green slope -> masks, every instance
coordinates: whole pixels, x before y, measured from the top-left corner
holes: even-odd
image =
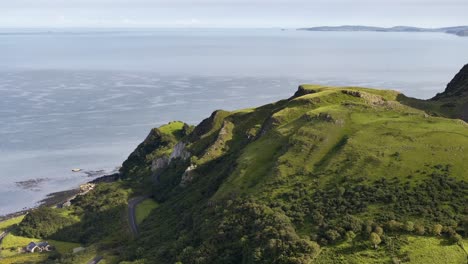
[[[129,259],[146,260],[150,263],[343,263],[385,263],[391,260],[418,263],[408,259],[413,254],[426,254],[434,247],[447,256],[453,255],[453,263],[467,257],[449,253],[460,246],[444,247],[433,246],[434,226],[441,224],[444,243],[460,242],[458,233],[466,236],[468,186],[466,173],[468,169],[468,124],[461,120],[444,118],[427,110],[438,108],[440,101],[424,101],[425,107],[417,107],[399,92],[355,87],[329,87],[303,84],[292,98],[257,108],[231,112],[216,111],[186,136],[179,139],[190,158],[175,158],[166,166],[150,173],[160,175],[152,193],[160,205],[142,224],[140,237],[129,248]],[[380,250],[374,251],[368,239],[371,232],[379,233]],[[405,236],[410,242],[402,242],[395,250],[390,242],[394,236]],[[347,254],[340,253],[342,243],[350,238],[355,236]],[[422,241],[418,251],[412,252],[414,241]],[[334,258],[340,256],[345,258],[340,262]]]
[[[427,101],[408,98],[395,91],[350,87],[331,87],[316,85],[302,85],[291,98],[255,108],[232,111],[218,110],[195,127],[179,122],[172,122],[159,128],[154,128],[123,164],[120,182],[100,184],[91,192],[74,200],[69,211],[80,222],[61,229],[61,217],[49,217],[60,213],[42,208],[27,216],[15,232],[37,233],[37,226],[43,226],[48,233],[40,234],[43,239],[58,237],[82,243],[100,254],[105,254],[115,263],[121,260],[127,263],[240,263],[297,264],[320,263],[466,263],[467,255],[465,248],[468,231],[468,127],[463,110],[468,103],[466,66],[448,86],[445,92]],[[139,216],[139,236],[134,239],[127,235],[125,206],[129,197],[150,194],[153,205],[141,204],[143,218]],[[61,256],[58,260],[68,264],[74,256]]]

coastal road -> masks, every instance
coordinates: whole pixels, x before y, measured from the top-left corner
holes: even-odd
[[[139,197],[135,197],[129,200],[128,205],[128,215],[130,227],[132,232],[134,236],[137,236],[138,234],[138,228],[136,218],[136,206],[144,200],[147,199],[147,196],[137,196]]]
[[[3,238],[7,236],[10,230],[7,230],[1,233],[0,234],[0,245],[2,242]]]

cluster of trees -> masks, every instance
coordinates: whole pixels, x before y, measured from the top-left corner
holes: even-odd
[[[111,183],[98,184],[94,190],[83,196],[79,196],[72,201],[72,207],[81,220],[77,227],[79,231],[78,242],[85,243],[102,242],[105,240],[109,245],[106,247],[111,247],[115,244],[117,245],[122,243],[122,232],[126,232],[127,228],[126,223],[125,210],[126,210],[129,193],[119,182]]]
[[[78,196],[73,200],[70,208],[71,216],[65,216],[60,213],[60,210],[47,207],[41,207],[28,213],[24,219],[19,225],[16,232],[22,236],[47,239],[47,238],[65,241],[78,242],[86,244],[105,240],[111,244],[114,242],[122,240],[121,232],[127,230],[125,219],[123,216],[127,204],[128,194],[118,183],[103,183],[97,185],[95,189],[86,195]]]
[[[457,181],[449,175],[449,167],[440,165],[431,169],[434,171],[413,187],[411,181],[403,182],[396,177],[390,180],[380,179],[370,183],[360,180],[348,180],[336,187],[319,189],[315,190],[302,183],[297,183],[290,193],[283,194],[281,201],[272,200],[271,206],[282,209],[292,220],[298,226],[311,223],[316,227],[314,233],[311,234],[312,239],[323,244],[333,243],[345,239],[348,231],[368,237],[377,226],[383,227],[388,225],[388,230],[395,232],[410,232],[418,235],[445,234],[452,238],[458,237],[457,232],[468,234],[466,214],[468,210],[465,199],[468,195],[468,183],[464,181]],[[440,229],[440,224],[444,225],[440,232],[433,232]],[[412,219],[417,219],[415,223],[411,222]],[[373,209],[369,209],[371,204]]]
[[[45,238],[52,237],[63,228],[70,226],[76,223],[73,219],[66,217],[62,216],[58,211],[48,207],[44,206],[29,212],[18,226],[16,231],[18,235],[22,236],[38,238]]]
[[[131,250],[135,252],[140,251],[142,255],[135,257],[147,259],[149,263],[182,263],[186,264],[233,263],[304,264],[310,263],[320,250],[320,245],[306,237],[301,237],[297,234],[293,225],[284,213],[276,211],[262,203],[253,200],[237,199],[225,201],[221,204],[204,207],[200,210],[191,212],[191,216],[186,215],[182,216],[183,220],[179,222],[175,229],[171,230],[173,239],[177,237],[175,241],[169,240],[159,246],[147,248],[147,244],[150,240],[143,237],[141,244]],[[152,236],[158,233],[161,240],[165,229],[152,230]]]

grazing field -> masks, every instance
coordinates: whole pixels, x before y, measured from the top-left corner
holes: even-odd
[[[0,259],[0,263],[5,264],[14,264],[33,263],[41,263],[48,259],[48,255],[46,252],[45,254],[39,253],[33,253],[31,254],[20,254],[13,256],[2,258]]]
[[[26,215],[24,215],[16,217],[3,221],[0,222],[0,232],[5,230],[11,227],[16,224],[19,224],[25,216]]]
[[[14,234],[8,234],[3,240],[2,244],[0,245],[3,250],[1,251],[0,256],[4,256],[4,257],[8,256],[19,255],[17,254],[24,255],[21,252],[22,249],[31,242],[47,241],[51,245],[55,247],[57,252],[64,254],[71,253],[73,249],[81,245],[77,243],[66,242],[47,239],[43,240],[13,235]],[[46,254],[48,253],[43,253]]]
[[[137,205],[136,210],[136,218],[137,224],[138,224],[142,223],[145,218],[148,217],[152,210],[158,207],[158,203],[152,199],[147,199]]]
[[[468,263],[468,255],[464,249],[460,246],[455,244],[449,244],[444,240],[439,238],[429,237],[409,237],[409,244],[402,249],[407,252],[409,257],[410,263],[419,264],[437,264],[441,263],[448,264]],[[463,243],[465,250],[468,245],[468,240],[464,239]]]
[[[321,264],[331,264],[335,263],[350,264],[367,264],[392,263],[423,264],[458,264],[467,263],[467,255],[461,247],[455,244],[448,244],[446,240],[439,238],[415,236],[405,236],[399,239],[406,241],[401,247],[398,247],[392,251],[385,247],[381,247],[373,250],[369,243],[362,242],[355,242],[353,246],[352,243],[346,242],[330,247],[324,247],[314,263]],[[465,239],[465,244],[468,242]]]

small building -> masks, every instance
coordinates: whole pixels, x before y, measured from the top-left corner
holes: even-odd
[[[53,247],[47,242],[31,242],[25,247],[26,251],[31,253],[38,252],[48,252],[53,250]]]

